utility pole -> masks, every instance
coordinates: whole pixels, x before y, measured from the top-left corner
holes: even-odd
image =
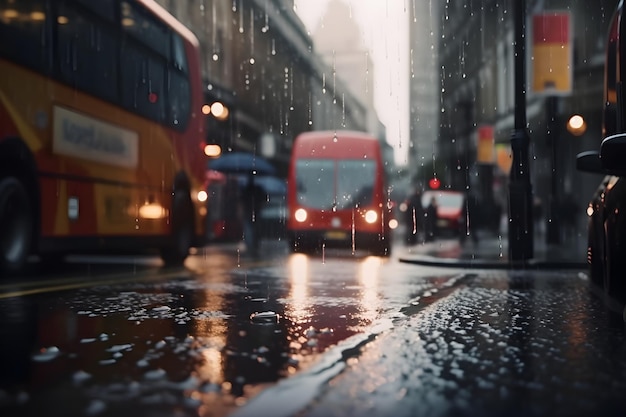
[[[510,261],[523,261],[533,258],[533,230],[532,207],[532,189],[530,181],[529,162],[528,152],[530,139],[527,131],[526,104],[526,55],[525,46],[526,0],[515,0],[514,5],[514,32],[515,39],[514,48],[515,60],[515,127],[510,140],[512,152],[512,165],[510,173],[509,192],[509,226],[508,237]]]
[[[560,234],[559,203],[560,199],[558,185],[558,170],[557,168],[558,158],[559,130],[559,98],[556,96],[549,96],[547,100],[548,128],[548,142],[551,152],[551,182],[546,230],[546,243],[551,244],[560,244]]]

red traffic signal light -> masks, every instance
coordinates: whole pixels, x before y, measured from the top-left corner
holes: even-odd
[[[428,184],[431,189],[439,189],[439,188],[441,184],[439,179],[435,177],[430,179]]]

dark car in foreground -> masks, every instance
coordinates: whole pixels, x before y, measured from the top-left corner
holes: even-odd
[[[578,156],[577,165],[579,170],[597,173],[607,173],[605,177],[590,202],[588,209],[589,218],[588,231],[588,260],[592,282],[601,286],[610,301],[617,301],[622,305],[626,304],[626,134],[617,134],[604,139],[599,152],[587,152]]]
[[[605,175],[590,201],[587,210],[589,216],[587,257],[592,282],[602,288],[609,306],[616,306],[621,313],[626,302],[626,116],[624,82],[626,78],[626,42],[621,42],[622,33],[626,33],[626,22],[622,17],[623,7],[621,1],[611,23],[606,50],[604,92],[603,125],[603,138],[599,151],[589,151],[579,154],[577,158],[577,170]]]

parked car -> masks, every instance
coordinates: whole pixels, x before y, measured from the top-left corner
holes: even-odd
[[[466,197],[465,192],[448,190],[426,190],[422,195],[422,204],[425,211],[433,198],[436,200],[437,208],[437,219],[436,223],[437,229],[437,233],[442,234],[450,234],[457,236],[464,232],[464,210],[466,202]]]
[[[599,150],[582,152],[577,158],[577,170],[605,175],[588,204],[587,212],[589,216],[588,229],[588,243],[587,256],[592,283],[599,285],[604,291],[610,306],[617,302],[621,312],[626,302],[626,128],[626,106],[618,101],[625,97],[624,84],[626,77],[626,56],[622,40],[622,33],[626,33],[626,21],[621,16],[623,12],[622,2],[620,2],[612,21],[607,42],[605,66],[603,122],[603,137]]]
[[[590,202],[588,209],[589,218],[588,229],[588,260],[592,282],[599,284],[610,299],[617,301],[624,305],[626,301],[626,248],[626,134],[618,134],[606,138],[602,143],[600,152],[587,152],[578,156],[577,163],[577,168],[584,171],[609,174],[603,180]]]
[[[604,203],[607,187],[613,188],[615,182],[619,177],[606,175],[596,190],[587,207],[587,214],[589,217],[587,228],[587,262],[589,265],[590,275],[593,282],[601,286],[603,285],[604,277],[604,245],[605,247],[604,224],[605,210]]]

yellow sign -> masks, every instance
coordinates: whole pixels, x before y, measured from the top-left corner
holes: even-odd
[[[510,145],[502,144],[497,144],[495,148],[496,150],[496,159],[498,167],[504,172],[502,173],[509,174],[512,166],[512,155]]]
[[[533,47],[532,68],[533,72],[532,87],[535,92],[557,95],[567,95],[571,93],[572,87],[572,57],[570,43],[570,16],[568,12],[550,12],[533,16]]]

